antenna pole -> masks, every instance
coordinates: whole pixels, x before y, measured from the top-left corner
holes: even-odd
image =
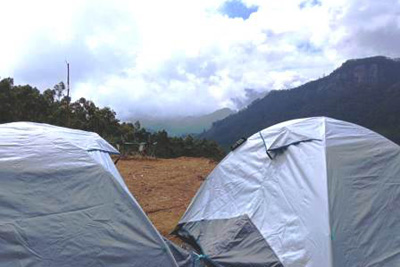
[[[67,108],[66,106],[67,110],[66,115],[67,116],[66,121],[66,126],[69,127],[70,125],[70,111],[69,113],[70,106],[69,108],[70,102],[70,71],[69,64],[66,60],[67,70]]]
[[[70,71],[69,64],[66,60],[67,68],[67,96],[69,99],[70,93]]]

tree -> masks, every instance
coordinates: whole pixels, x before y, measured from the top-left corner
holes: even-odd
[[[66,89],[64,82],[60,81],[62,82],[57,83],[59,84],[54,85],[55,96],[56,96],[58,101],[59,101],[63,98],[65,89]]]

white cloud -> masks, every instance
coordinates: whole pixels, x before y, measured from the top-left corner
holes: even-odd
[[[64,60],[68,59],[71,64],[73,97],[85,97],[93,100],[100,105],[109,105],[123,118],[147,115],[157,116],[205,113],[226,106],[234,107],[235,103],[232,99],[243,100],[246,96],[246,87],[259,92],[263,90],[289,88],[329,73],[346,59],[381,54],[398,58],[400,50],[399,23],[400,5],[398,1],[333,0],[309,1],[301,5],[298,0],[243,0],[244,5],[260,7],[247,20],[232,18],[219,13],[222,0],[120,1],[97,0],[81,1],[27,1],[16,0],[2,3],[3,14],[0,18],[0,31],[5,38],[0,43],[0,77],[13,76],[17,83],[29,83],[44,89],[65,78]]]

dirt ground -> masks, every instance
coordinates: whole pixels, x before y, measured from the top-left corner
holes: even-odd
[[[130,190],[146,213],[157,229],[166,237],[175,240],[169,233],[173,230],[203,181],[216,165],[216,162],[202,158],[192,158],[182,157],[175,159],[130,159],[120,160],[117,165],[119,170]]]

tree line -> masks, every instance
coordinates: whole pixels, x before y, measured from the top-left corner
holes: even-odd
[[[151,144],[154,156],[164,158],[171,158],[183,156],[198,157],[205,157],[220,161],[224,155],[224,151],[220,148],[216,142],[203,139],[199,139],[190,135],[183,137],[170,137],[165,130],[152,133],[143,128],[138,121],[134,123],[126,122],[122,122],[117,119],[115,111],[107,107],[100,108],[93,102],[82,97],[74,102],[67,96],[65,96],[65,86],[63,82],[56,84],[52,89],[48,89],[42,92],[36,88],[29,85],[15,85],[12,78],[0,79],[0,123],[20,121],[27,121],[45,123],[65,127],[95,132],[104,138],[112,144],[121,147],[127,143],[142,143]]]

